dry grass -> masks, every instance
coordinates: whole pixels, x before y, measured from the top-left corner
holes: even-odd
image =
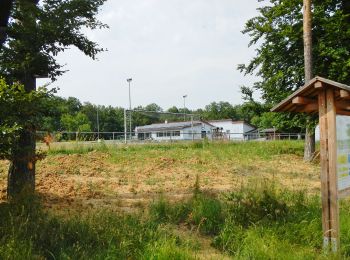
[[[319,167],[315,164],[304,163],[300,154],[302,143],[297,142],[251,143],[231,144],[227,143],[207,144],[190,144],[98,147],[86,149],[79,147],[74,147],[51,151],[46,158],[38,163],[37,170],[36,189],[41,195],[46,206],[61,212],[65,210],[78,210],[92,208],[106,208],[114,210],[132,211],[136,209],[142,209],[161,194],[166,198],[172,201],[180,200],[191,195],[197,175],[199,177],[201,189],[214,193],[219,193],[232,190],[252,180],[263,181],[274,181],[291,190],[304,189],[311,193],[319,191]],[[0,182],[1,200],[5,200],[6,194],[6,174],[8,163],[0,160]]]

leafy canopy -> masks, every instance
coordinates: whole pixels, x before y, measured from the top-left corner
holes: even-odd
[[[108,27],[95,18],[98,12],[105,0],[44,0],[37,4],[38,1],[22,0],[16,0],[14,5],[7,31],[8,37],[5,45],[0,51],[0,75],[5,76],[13,82],[19,79],[22,79],[24,75],[41,76],[48,76],[53,80],[64,73],[63,66],[56,61],[57,54],[65,50],[70,46],[75,46],[86,55],[94,59],[99,52],[103,51],[96,43],[90,40],[83,34],[83,30],[88,29],[95,29]]]
[[[267,2],[266,6],[259,9],[259,15],[247,21],[243,33],[251,37],[250,46],[256,46],[256,55],[250,62],[238,66],[239,70],[246,74],[256,74],[261,80],[254,84],[254,88],[260,91],[264,100],[269,107],[279,102],[304,84],[303,30],[302,0],[261,0]],[[332,79],[346,84],[350,84],[350,5],[348,0],[313,0],[313,53],[314,61],[313,74]],[[279,120],[284,120],[283,124],[290,122],[291,127],[299,122],[301,127],[308,122],[314,123],[301,115],[287,115],[284,117],[278,116]]]
[[[26,92],[23,85],[17,84],[7,85],[4,79],[0,79],[0,155],[0,159],[7,159],[12,160],[13,152],[17,149],[21,149],[21,147],[17,147],[18,141],[17,143],[21,131],[30,129],[41,128],[43,117],[48,116],[48,113],[51,102],[50,100],[55,92],[55,90],[47,91],[45,87],[40,88],[36,91]]]

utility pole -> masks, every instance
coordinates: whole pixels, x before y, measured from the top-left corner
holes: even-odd
[[[127,121],[126,117],[127,117],[126,109],[124,107],[124,143],[127,144]]]
[[[132,138],[132,115],[131,108],[132,110],[131,105],[131,84],[132,78],[128,78],[127,80],[129,87],[129,119],[130,135],[130,141]]]
[[[184,103],[184,121],[186,121],[186,101],[187,95],[183,95]]]
[[[98,106],[96,106],[97,110],[97,126],[98,138],[97,140],[99,143],[100,139],[100,135],[99,120],[99,110]]]
[[[313,71],[312,47],[312,11],[311,13],[312,4],[311,0],[303,0],[303,30],[304,50],[305,84],[306,84],[313,78],[313,74],[312,69]],[[304,161],[311,161],[313,157],[315,150],[315,135],[314,133],[315,129],[307,124],[306,127],[305,141],[304,150]],[[311,121],[311,118],[307,118],[307,123]]]

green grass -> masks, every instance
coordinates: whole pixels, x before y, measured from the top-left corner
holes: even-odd
[[[199,238],[203,236],[210,240],[213,247],[224,255],[239,259],[309,259],[350,258],[350,201],[341,201],[341,252],[335,256],[325,255],[322,249],[321,205],[319,196],[310,194],[306,191],[290,191],[276,183],[270,183],[257,179],[238,189],[224,194],[214,195],[201,191],[198,177],[193,194],[189,200],[171,203],[163,198],[155,201],[143,212],[131,215],[109,212],[92,211],[85,214],[59,217],[45,211],[36,200],[28,200],[24,203],[4,204],[0,205],[0,259],[183,259],[195,259],[198,252],[207,250],[173,231],[185,229]],[[49,151],[49,155],[85,154],[94,151],[108,153],[111,162],[128,164],[131,160],[136,169],[145,163],[145,158],[164,164],[161,158],[170,159],[170,167],[176,167],[176,162],[201,169],[214,163],[220,166],[235,161],[238,169],[242,168],[247,175],[255,169],[253,164],[255,160],[268,160],[277,155],[292,154],[301,157],[303,153],[303,142],[295,141],[278,141],[273,142],[221,143],[188,143],[116,146],[101,144],[90,146],[73,145],[68,147],[53,148]],[[148,184],[153,185],[156,179],[152,179]],[[197,161],[192,164],[189,159]]]
[[[94,212],[83,217],[77,216],[66,218],[55,217],[44,212],[35,199],[23,204],[2,204],[0,210],[0,259],[39,259],[43,258],[50,259],[170,259],[191,259],[193,254],[185,241],[180,241],[178,237],[172,234],[165,228],[147,220],[143,221],[140,215],[129,216],[106,212]]]
[[[280,189],[275,185],[257,185],[251,184],[219,198],[200,192],[195,194],[192,199],[184,203],[169,204],[162,199],[150,206],[150,215],[156,223],[171,223],[179,225],[185,224],[190,229],[211,237],[213,246],[222,252],[239,259],[309,259],[350,258],[350,203],[346,201],[341,203],[341,252],[337,255],[328,255],[323,252],[322,245],[322,235],[320,197],[314,195],[309,197],[304,191],[295,192]]]
[[[149,208],[147,214],[126,215],[109,212],[90,212],[81,216],[58,217],[44,211],[36,200],[27,200],[26,203],[2,204],[0,208],[0,259],[36,259],[40,258],[55,259],[195,259],[199,249],[196,244],[176,235],[172,230],[181,227],[185,227],[194,234],[202,234],[212,240],[212,245],[223,253],[239,259],[327,259],[331,257],[348,258],[350,254],[350,203],[346,201],[341,203],[341,253],[336,256],[325,255],[322,249],[322,237],[320,200],[318,196],[307,196],[305,192],[294,192],[279,189],[276,185],[248,185],[239,190],[218,197],[196,190],[190,200],[174,203],[170,203],[163,199],[154,202]]]
[[[164,152],[181,150],[182,151],[189,151],[198,150],[198,152],[205,150],[222,150],[223,147],[225,152],[226,151],[234,150],[242,154],[250,153],[263,158],[268,158],[268,156],[283,154],[294,154],[303,155],[303,141],[290,141],[286,140],[284,141],[256,142],[255,141],[247,142],[233,142],[229,143],[225,142],[190,142],[146,144],[140,145],[136,144],[124,145],[119,144],[117,145],[107,144],[103,142],[91,144],[84,144],[77,142],[72,142],[68,144],[53,146],[51,148],[48,152],[50,154],[81,154],[93,151],[116,151],[119,153],[133,154],[135,152],[143,154],[152,151]]]

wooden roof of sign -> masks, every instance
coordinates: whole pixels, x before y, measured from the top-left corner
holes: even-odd
[[[325,88],[335,88],[335,102],[337,110],[337,114],[344,115],[350,115],[350,86],[317,76],[310,81],[304,86],[299,89],[270,110],[273,112],[303,112],[311,114],[318,113],[318,95],[320,91]]]

